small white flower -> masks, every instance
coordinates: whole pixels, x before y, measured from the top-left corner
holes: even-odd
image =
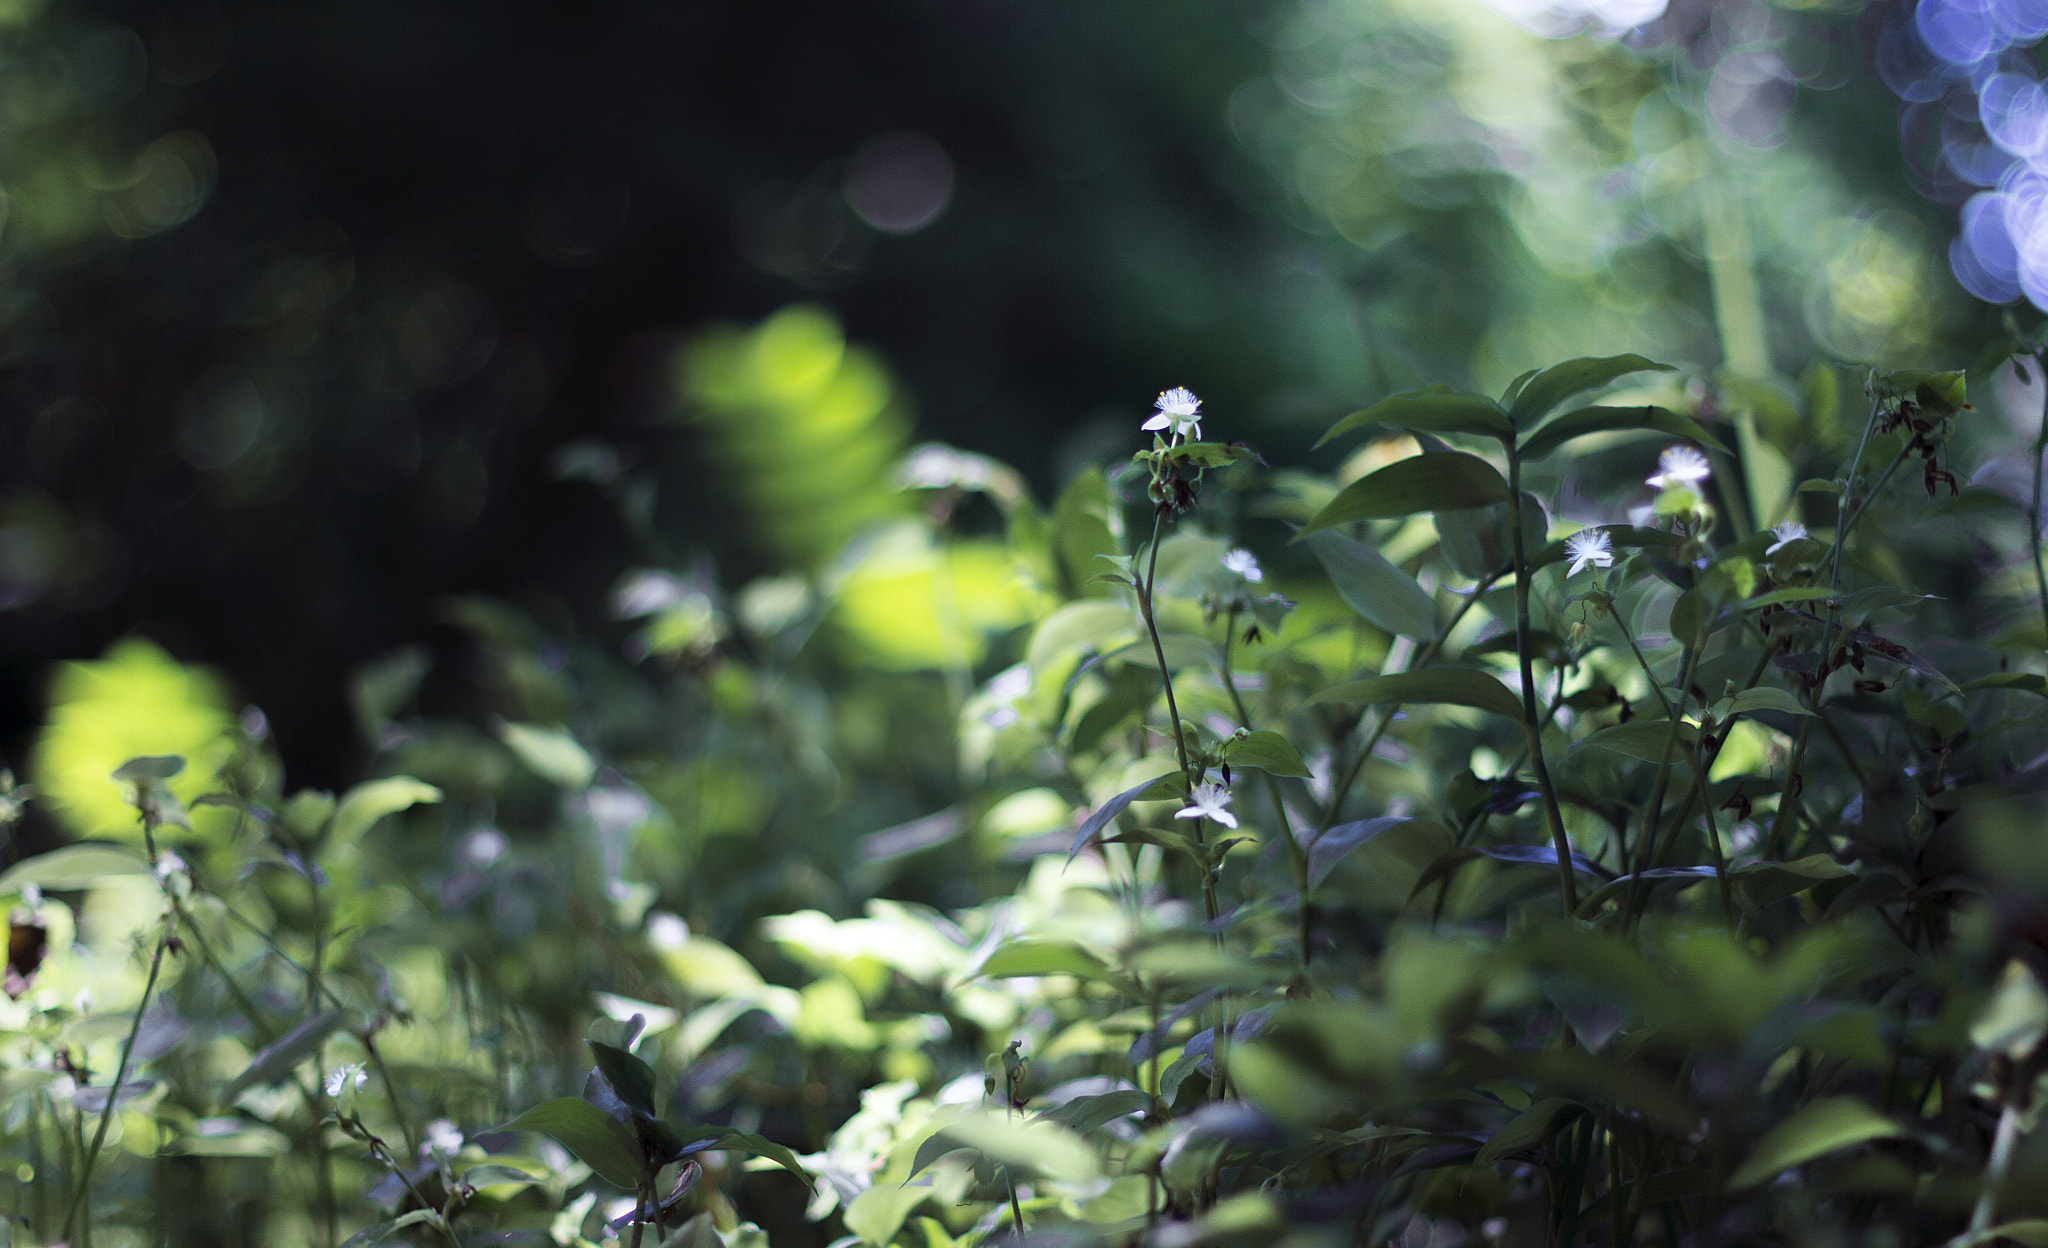
[[[180,872],[189,872],[188,864],[174,851],[167,850],[160,852],[155,869],[155,875],[159,882],[167,880],[172,874]]]
[[[1766,557],[1776,553],[1782,547],[1794,541],[1806,539],[1811,535],[1802,523],[1788,521],[1775,525],[1772,531],[1777,540],[1765,550]]]
[[[1234,548],[1222,555],[1222,564],[1225,569],[1241,576],[1248,582],[1257,583],[1263,581],[1263,572],[1253,554],[1244,548]]]
[[[1208,818],[1225,827],[1237,828],[1237,819],[1224,808],[1231,802],[1231,794],[1225,786],[1215,783],[1203,783],[1196,786],[1190,798],[1191,805],[1175,813],[1175,819]]]
[[[1161,393],[1156,403],[1154,415],[1141,427],[1145,430],[1163,430],[1171,428],[1176,436],[1187,438],[1200,438],[1199,417],[1200,401],[1190,390],[1177,387]]]
[[[420,1149],[423,1160],[437,1160],[453,1157],[462,1147],[464,1138],[451,1119],[437,1119],[430,1122],[424,1130]]]
[[[362,1063],[353,1063],[337,1067],[329,1072],[324,1083],[325,1091],[330,1098],[339,1098],[344,1090],[351,1087],[359,1089],[367,1082],[367,1073]]]
[[[1690,446],[1679,445],[1666,448],[1660,456],[1658,473],[1647,478],[1647,483],[1661,490],[1675,486],[1691,488],[1706,480],[1711,474],[1711,468],[1704,455]]]
[[[1572,560],[1566,576],[1576,575],[1589,564],[1602,568],[1610,567],[1614,561],[1611,538],[1603,529],[1593,528],[1571,535],[1566,542],[1566,553]]]

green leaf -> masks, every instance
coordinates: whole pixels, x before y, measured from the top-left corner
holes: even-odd
[[[746,1152],[769,1160],[802,1180],[807,1187],[814,1187],[813,1181],[792,1150],[757,1134],[732,1132],[717,1136],[717,1147],[722,1150]]]
[[[2000,1054],[2017,1062],[2025,1062],[2048,1032],[2048,996],[2025,964],[2015,959],[2008,963],[1992,996],[1970,1026],[1970,1039],[1978,1049]]]
[[[1405,816],[1382,816],[1333,826],[1316,836],[1313,829],[1305,828],[1298,834],[1307,841],[1308,882],[1311,888],[1319,887],[1345,856],[1393,828],[1417,821]]]
[[[1388,632],[1423,640],[1434,636],[1437,626],[1435,604],[1411,575],[1389,562],[1374,548],[1338,532],[1324,530],[1305,539],[1312,552],[1322,564],[1341,597],[1358,615]]]
[[[0,875],[0,894],[14,893],[31,884],[46,890],[87,889],[108,878],[152,874],[149,864],[138,855],[107,845],[87,843],[67,846],[21,860]]]
[[[1226,742],[1223,748],[1223,758],[1234,766],[1255,767],[1277,776],[1309,778],[1313,775],[1303,762],[1294,746],[1281,734],[1268,730],[1259,730]]]
[[[346,1015],[340,1011],[327,1011],[309,1017],[271,1044],[258,1051],[247,1068],[224,1087],[219,1099],[221,1104],[231,1104],[243,1090],[253,1086],[269,1086],[284,1080],[303,1062],[311,1058],[325,1041],[344,1026]]]
[[[1747,600],[1741,604],[1741,609],[1748,610],[1790,603],[1821,600],[1835,596],[1836,591],[1816,586],[1794,586],[1771,591]]]
[[[1554,1136],[1559,1128],[1585,1113],[1584,1107],[1569,1098],[1549,1097],[1536,1102],[1504,1126],[1482,1146],[1473,1161],[1476,1166],[1488,1166],[1538,1147]]]
[[[1574,745],[1573,749],[1588,747],[1608,750],[1647,762],[1657,763],[1666,759],[1666,744],[1672,734],[1672,723],[1667,720],[1638,718],[1594,732]],[[1669,757],[1669,762],[1678,762],[1684,759],[1683,749],[1697,743],[1697,727],[1681,720],[1677,727],[1678,746]]]
[[[2016,689],[2048,698],[2048,679],[2036,673],[2003,672],[1965,682],[1959,686],[1960,691],[1967,693],[1986,689],[2005,688]]]
[[[1432,386],[1423,390],[1390,397],[1368,408],[1348,414],[1329,429],[1317,443],[1318,447],[1334,438],[1358,428],[1373,425],[1391,426],[1434,433],[1462,433],[1493,437],[1505,442],[1513,438],[1514,428],[1498,404],[1484,396],[1454,392],[1443,386]]]
[[[419,804],[439,803],[443,797],[442,790],[409,776],[397,775],[365,782],[350,789],[338,806],[329,829],[330,843],[346,844],[354,842],[380,819]]]
[[[996,1162],[1040,1173],[1056,1179],[1083,1181],[1094,1178],[1100,1170],[1096,1150],[1075,1132],[1050,1120],[1020,1121],[982,1111],[965,1117],[943,1129],[946,1135]]]
[[[912,1186],[907,1184],[877,1183],[859,1194],[845,1209],[843,1219],[846,1229],[871,1248],[887,1248],[900,1239],[898,1233],[910,1212],[936,1193],[931,1184]]]
[[[1933,596],[1916,594],[1890,586],[1872,586],[1851,594],[1842,599],[1840,606],[1844,614],[1861,619],[1882,609],[1916,605]]]
[[[1994,1226],[1980,1232],[1963,1236],[1946,1242],[1943,1248],[1979,1248],[2009,1239],[2032,1248],[2048,1248],[2048,1219],[2027,1219]]]
[[[980,975],[996,978],[1042,976],[1060,974],[1092,979],[1105,978],[1108,969],[1101,959],[1072,943],[1046,939],[1026,938],[1012,941],[994,950],[979,971]]]
[[[1840,482],[1831,480],[1816,478],[1811,478],[1800,482],[1796,488],[1796,492],[1805,493],[1823,493],[1839,495],[1844,491]]]
[[[628,1107],[651,1118],[655,1116],[654,1093],[655,1072],[644,1060],[622,1048],[592,1040],[586,1042],[593,1052],[596,1066],[619,1099]]]
[[[1481,507],[1508,500],[1508,485],[1493,466],[1481,458],[1458,451],[1415,456],[1393,463],[1350,484],[1307,523],[1294,540],[1301,540],[1333,525],[1356,520],[1401,517],[1421,512]]]
[[[185,766],[185,758],[175,755],[137,757],[129,760],[113,771],[111,779],[124,783],[140,783],[146,781],[164,781],[176,776]]]
[[[1146,781],[1114,796],[1101,804],[1081,826],[1070,849],[1069,861],[1101,833],[1103,829],[1134,800],[1156,800],[1146,795],[1164,780],[1170,779],[1184,784],[1184,777],[1176,772]]]
[[[700,1212],[690,1218],[661,1241],[660,1248],[724,1248],[724,1242],[714,1225],[710,1212]]]
[[[342,1242],[339,1248],[369,1248],[387,1242],[407,1227],[440,1221],[441,1215],[434,1210],[420,1209],[373,1225],[358,1232]]]
[[[1734,695],[1729,701],[1727,715],[1731,716],[1757,710],[1770,710],[1787,714],[1813,716],[1813,712],[1805,708],[1794,695],[1784,689],[1773,686],[1758,686]]]
[[[1471,707],[1518,719],[1524,711],[1520,699],[1494,676],[1481,671],[1459,668],[1431,668],[1423,670],[1382,676],[1331,687],[1309,699],[1310,703],[1337,702],[1369,705],[1392,704],[1445,704]]]
[[[595,772],[595,762],[577,741],[563,728],[520,723],[503,723],[499,729],[499,736],[508,748],[536,775],[561,788],[580,790],[589,784]]]
[[[610,1184],[627,1191],[636,1191],[643,1177],[637,1147],[623,1126],[597,1107],[577,1097],[561,1097],[536,1105],[506,1124],[490,1129],[494,1132],[535,1131],[549,1135]]]
[[[1151,1097],[1135,1089],[1122,1089],[1099,1095],[1075,1097],[1044,1115],[1084,1135],[1094,1132],[1113,1120],[1144,1111],[1150,1106]]]
[[[1611,382],[1624,375],[1642,371],[1675,371],[1672,366],[1661,364],[1632,353],[1608,357],[1585,357],[1564,362],[1543,370],[1519,390],[1509,411],[1509,417],[1517,429],[1526,429],[1566,399]]]
[[[1569,440],[1594,433],[1620,431],[1660,434],[1683,439],[1726,453],[1727,449],[1714,435],[1690,418],[1661,407],[1649,406],[1620,408],[1596,406],[1573,411],[1548,422],[1531,435],[1517,450],[1524,462],[1533,462],[1547,457]]]
[[[1766,1182],[1783,1171],[1834,1151],[1882,1138],[1892,1138],[1905,1134],[1892,1120],[1856,1098],[1844,1096],[1814,1101],[1776,1125],[1760,1139],[1747,1160],[1730,1176],[1728,1187],[1737,1190]]]

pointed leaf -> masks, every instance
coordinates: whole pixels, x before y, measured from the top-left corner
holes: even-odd
[[[330,843],[343,844],[355,841],[379,820],[419,804],[439,803],[443,796],[441,789],[408,776],[396,775],[366,782],[350,789],[338,806],[329,829]]]
[[[1758,686],[1734,695],[1730,700],[1728,713],[1732,715],[1758,710],[1769,710],[1787,714],[1811,716],[1815,713],[1807,709],[1787,690],[1773,686]]]
[[[1766,1182],[1783,1171],[1831,1152],[1881,1138],[1891,1138],[1905,1134],[1892,1120],[1856,1098],[1844,1096],[1814,1101],[1777,1124],[1760,1139],[1748,1159],[1729,1177],[1729,1189],[1740,1189]]]
[[[733,1132],[717,1136],[714,1147],[729,1151],[741,1151],[766,1158],[800,1179],[810,1188],[815,1186],[811,1176],[803,1167],[792,1150],[757,1134]]]
[[[1104,828],[1133,801],[1143,797],[1163,780],[1185,781],[1177,772],[1146,781],[1114,796],[1101,804],[1080,827],[1070,849],[1069,861],[1100,834]]]
[[[138,757],[128,760],[112,773],[111,779],[124,783],[136,783],[168,780],[184,769],[185,761],[182,756],[172,755]]]
[[[1484,1167],[1534,1149],[1546,1142],[1564,1125],[1583,1115],[1586,1110],[1577,1102],[1561,1097],[1548,1097],[1536,1102],[1499,1130],[1480,1149],[1474,1160],[1475,1165]]]
[[[385,1221],[377,1223],[356,1233],[341,1243],[340,1248],[370,1248],[388,1242],[407,1227],[439,1221],[441,1216],[437,1211],[426,1209],[419,1209]]]
[[[627,1107],[651,1118],[655,1116],[654,1095],[655,1074],[644,1060],[622,1048],[592,1040],[587,1042],[593,1053],[597,1067],[615,1094]]]
[[[1318,440],[1317,447],[1356,428],[1372,425],[1390,426],[1435,433],[1463,433],[1493,437],[1505,442],[1512,440],[1514,428],[1498,404],[1484,396],[1454,392],[1443,386],[1433,386],[1423,390],[1394,396],[1342,418]]]
[[[1413,821],[1407,816],[1384,816],[1332,826],[1311,840],[1308,846],[1308,878],[1310,887],[1318,887],[1342,859],[1352,851],[1368,843],[1386,831]]]
[[[110,877],[153,874],[149,864],[137,855],[112,846],[89,843],[67,846],[23,859],[0,874],[0,894],[15,893],[30,883],[47,890],[58,890],[88,888]]]
[[[1510,492],[1499,472],[1482,458],[1461,452],[1417,455],[1389,465],[1348,485],[1297,534],[1296,541],[1339,523],[1363,519],[1402,517],[1420,512],[1481,507],[1507,500]]]
[[[1324,530],[1305,539],[1345,602],[1359,615],[1385,631],[1418,639],[1432,638],[1437,628],[1436,611],[1431,596],[1407,573],[1389,562],[1374,548],[1338,532]]]
[[[1080,1135],[1057,1123],[1048,1120],[1020,1121],[981,1111],[945,1127],[945,1135],[997,1162],[1047,1175],[1052,1178],[1085,1181],[1100,1173],[1096,1150]]]
[[[1223,757],[1230,765],[1255,767],[1277,776],[1309,778],[1313,775],[1303,762],[1294,746],[1281,734],[1266,729],[1228,740],[1223,747]]]
[[[1062,941],[1026,938],[1012,941],[995,950],[979,970],[980,975],[997,978],[1016,977],[1033,977],[1062,974],[1085,978],[1103,978],[1108,968],[1099,958],[1076,945]]]
[[[1367,705],[1390,704],[1443,704],[1467,706],[1518,719],[1523,712],[1521,700],[1494,676],[1482,671],[1460,668],[1433,668],[1395,674],[1342,684],[1316,694],[1309,702],[1341,702]]]
[[[1583,392],[1605,385],[1622,376],[1638,371],[1675,371],[1671,366],[1657,363],[1635,354],[1625,354],[1610,357],[1574,359],[1545,369],[1525,384],[1516,396],[1508,415],[1518,429],[1528,428],[1566,399]]]
[[[536,1105],[504,1125],[492,1128],[492,1132],[535,1131],[549,1135],[613,1186],[629,1191],[637,1190],[643,1175],[635,1144],[626,1129],[591,1103],[575,1097],[561,1097]]]
[[[271,1044],[258,1051],[244,1071],[225,1086],[219,1099],[221,1104],[230,1104],[244,1090],[253,1086],[268,1086],[284,1080],[304,1061],[312,1057],[322,1044],[344,1025],[346,1017],[342,1011],[327,1011],[308,1018]]]
[[[1657,406],[1628,407],[1624,408],[1597,406],[1573,411],[1548,422],[1531,435],[1517,450],[1525,463],[1545,458],[1571,439],[1596,433],[1618,431],[1659,434],[1682,439],[1725,453],[1727,449],[1712,433],[1688,417]]]
[[[1594,732],[1574,745],[1573,749],[1588,747],[1605,749],[1644,761],[1655,763],[1667,760],[1666,745],[1672,734],[1672,726],[1669,720],[1639,718]],[[1669,762],[1682,762],[1685,756],[1683,750],[1697,742],[1697,727],[1681,720],[1677,727],[1677,742],[1668,757]]]

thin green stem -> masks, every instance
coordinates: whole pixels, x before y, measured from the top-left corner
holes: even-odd
[[[2030,547],[2037,586],[2038,601],[2043,621],[2044,633],[2048,633],[2048,567],[2044,567],[2042,540],[2043,460],[2048,454],[2048,348],[2035,353],[2037,375],[2041,377],[2044,390],[2040,430],[2033,444],[2032,467],[2032,490],[2029,520]]]
[[[1533,663],[1529,601],[1530,581],[1522,519],[1519,454],[1509,447],[1509,498],[1507,502],[1515,582],[1516,645],[1523,706],[1523,730],[1529,746],[1530,762],[1543,798],[1545,812],[1557,856],[1560,898],[1565,918],[1570,919],[1577,910],[1576,887],[1569,840],[1564,828],[1561,810],[1542,746]]]
[[[1183,735],[1171,673],[1168,667],[1154,613],[1153,602],[1157,571],[1157,557],[1165,519],[1165,511],[1155,511],[1155,523],[1149,552],[1147,577],[1138,592],[1139,605],[1159,666],[1170,718],[1169,730],[1174,744],[1179,765],[1191,792],[1198,779],[1193,771]]]
[[[85,1152],[64,1224],[65,1235],[69,1236],[85,1203],[91,1176],[105,1139],[133,1053],[142,1021],[161,971],[164,956],[168,948],[175,916],[167,913],[163,920],[143,990],[135,1011],[128,1034],[122,1046],[113,1081],[107,1090],[107,1098],[89,1148]]]
[[[1736,927],[1732,889],[1714,810],[1711,791],[1706,772],[1702,766],[1697,747],[1684,750],[1686,761],[1694,777],[1695,788],[1702,796],[1701,807],[1706,819],[1708,842],[1712,852],[1724,913],[1724,925],[1730,936],[1735,933]]]

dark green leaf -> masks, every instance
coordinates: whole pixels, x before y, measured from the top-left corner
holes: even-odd
[[[980,969],[980,975],[994,978],[1033,977],[1061,974],[1093,979],[1107,975],[1107,966],[1099,958],[1074,944],[1058,940],[1025,938],[1009,942],[994,951]]]
[[[1359,615],[1385,631],[1418,639],[1432,638],[1437,628],[1436,611],[1431,596],[1406,572],[1392,564],[1370,546],[1335,531],[1323,531],[1306,538],[1308,546],[1322,564],[1341,597]]]
[[[112,780],[125,783],[138,783],[146,781],[163,781],[173,777],[183,770],[186,762],[180,755],[134,757],[123,764],[112,773]]]
[[[800,1178],[809,1187],[814,1186],[811,1177],[790,1149],[756,1134],[733,1132],[717,1136],[716,1147],[722,1150],[741,1151],[769,1159],[790,1173]]]
[[[1851,617],[1861,619],[1879,610],[1916,605],[1932,596],[1918,594],[1888,586],[1872,586],[1851,594],[1842,599],[1840,605],[1844,614]]]
[[[1877,1139],[1897,1137],[1904,1132],[1889,1118],[1854,1097],[1843,1096],[1814,1101],[1777,1124],[1757,1144],[1746,1161],[1730,1176],[1728,1187],[1738,1190],[1766,1182],[1785,1170],[1834,1151]]]
[[[2048,679],[2036,673],[2003,672],[1965,682],[1958,687],[1963,692],[1972,692],[1988,689],[1999,688],[2016,689],[2048,698]],[[0,891],[5,891],[4,881],[0,881]]]
[[[1624,354],[1611,357],[1574,359],[1545,369],[1523,386],[1516,396],[1508,415],[1517,429],[1527,429],[1567,398],[1607,384],[1626,374],[1643,371],[1675,371],[1671,366],[1657,363],[1635,354]]]
[[[1531,435],[1517,450],[1525,462],[1540,460],[1552,454],[1568,440],[1600,432],[1626,431],[1680,438],[1726,453],[1727,448],[1705,428],[1686,416],[1655,406],[1618,408],[1596,406],[1573,411],[1548,422]]]
[[[440,1221],[441,1215],[433,1210],[420,1209],[373,1225],[358,1232],[342,1242],[339,1248],[369,1248],[387,1242],[407,1227]]]
[[[1227,741],[1223,748],[1224,759],[1234,766],[1256,767],[1273,775],[1307,778],[1312,776],[1293,745],[1281,734],[1268,730],[1260,730]]]
[[[1353,412],[1334,424],[1315,445],[1319,446],[1356,428],[1374,425],[1390,426],[1435,433],[1464,433],[1497,438],[1505,443],[1513,437],[1514,429],[1500,405],[1483,396],[1454,392],[1443,386],[1432,386],[1425,390],[1394,396],[1363,410]]]
[[[1697,727],[1683,721],[1677,724],[1677,744],[1666,754],[1667,743],[1673,735],[1673,724],[1667,720],[1638,718],[1594,732],[1574,745],[1573,749],[1589,747],[1607,750],[1652,763],[1664,761],[1678,762],[1684,759],[1684,750],[1697,742]]]
[[[1426,511],[1449,510],[1478,507],[1505,501],[1510,496],[1506,482],[1492,465],[1474,455],[1458,452],[1414,456],[1386,466],[1347,486],[1298,533],[1296,541],[1339,523],[1365,519],[1400,517]]]
[[[1144,1111],[1149,1107],[1151,1098],[1144,1093],[1134,1089],[1123,1089],[1099,1095],[1076,1097],[1044,1115],[1084,1135],[1091,1133],[1113,1120]]]
[[[1114,796],[1100,805],[1082,825],[1077,832],[1069,854],[1069,861],[1101,833],[1103,829],[1134,800],[1156,800],[1144,796],[1166,777],[1160,777],[1142,783]],[[1184,778],[1178,773],[1168,773],[1172,779],[1184,784]]]
[[[1797,586],[1779,589],[1762,594],[1741,603],[1742,609],[1747,610],[1790,603],[1821,600],[1835,596],[1836,591],[1816,586]]]
[[[1309,702],[1337,702],[1369,705],[1392,704],[1445,704],[1471,707],[1518,719],[1524,711],[1520,699],[1494,676],[1481,671],[1459,668],[1430,668],[1425,670],[1382,676],[1335,686],[1316,694]]]
[[[1813,715],[1789,691],[1773,686],[1759,686],[1739,693],[1729,700],[1728,715],[1733,715],[1759,710],[1767,710],[1796,715]]]
[[[1310,887],[1319,887],[1345,856],[1391,829],[1414,821],[1404,816],[1383,816],[1333,826],[1309,840],[1307,847],[1308,882]],[[1304,834],[1313,834],[1311,829],[1303,829]]]
[[[272,1085],[288,1077],[300,1064],[313,1056],[323,1043],[344,1025],[346,1017],[342,1011],[327,1011],[310,1017],[253,1056],[250,1065],[223,1089],[220,1098],[221,1104],[230,1104],[247,1087]]]
[[[628,1107],[651,1118],[655,1116],[654,1095],[655,1072],[644,1060],[622,1048],[592,1040],[587,1042],[593,1053],[597,1067],[620,1100]]]
[[[601,1110],[579,1097],[561,1097],[536,1105],[504,1125],[492,1128],[493,1132],[534,1131],[548,1134],[611,1185],[627,1191],[636,1191],[643,1177],[636,1144],[625,1128]]]
[[[1810,478],[1803,481],[1796,487],[1796,491],[1802,493],[1824,493],[1840,495],[1843,489],[1841,483],[1837,481],[1815,478]]]
[[[1474,1159],[1474,1165],[1487,1166],[1537,1148],[1552,1138],[1561,1127],[1585,1114],[1584,1108],[1575,1101],[1561,1097],[1548,1097],[1536,1102],[1503,1127],[1481,1147]]]

